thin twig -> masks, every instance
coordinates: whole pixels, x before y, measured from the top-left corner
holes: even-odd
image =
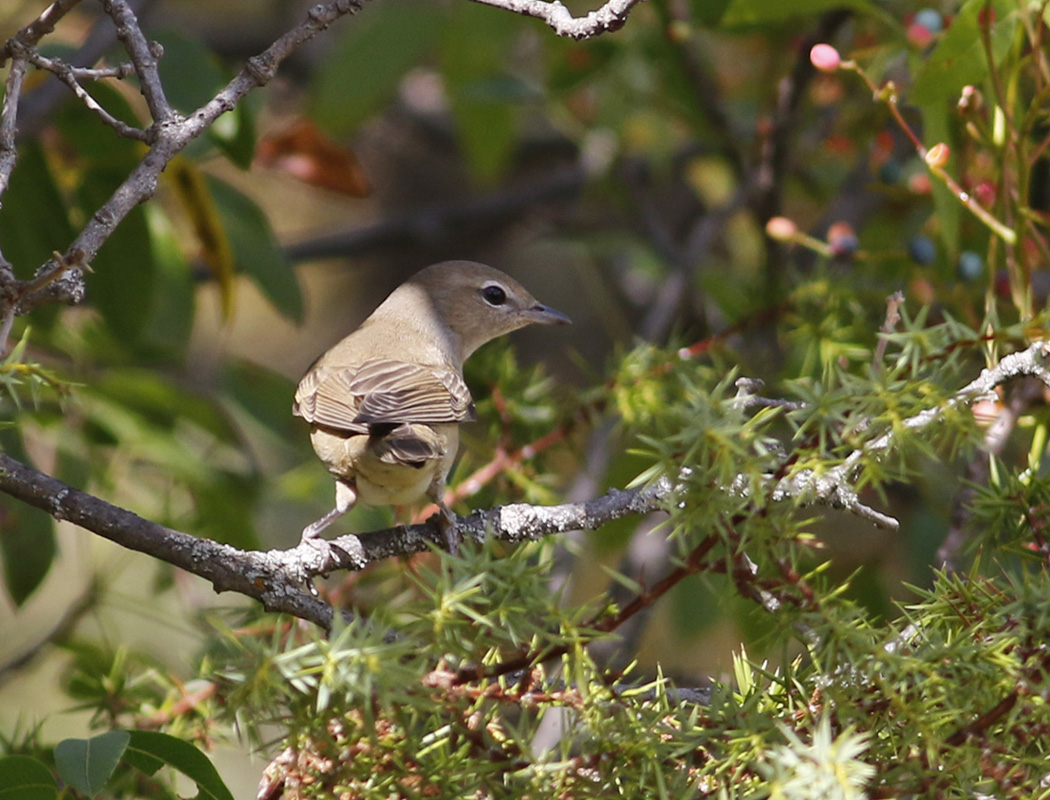
[[[72,90],[76,97],[91,111],[101,118],[104,123],[113,128],[121,137],[147,142],[151,137],[148,131],[131,126],[115,117],[97,102],[78,82],[76,74],[99,72],[99,70],[76,70],[60,60],[47,58],[31,50],[25,56],[36,67],[50,71]]]
[[[2,47],[0,47],[0,66],[14,55],[9,48],[10,42],[16,40],[23,45],[29,46],[34,45],[53,31],[58,21],[81,2],[81,0],[56,0],[46,8],[36,20],[24,27]]]
[[[812,497],[815,501],[846,509],[881,526],[895,529],[900,525],[897,521],[861,504],[852,486],[861,470],[865,460],[871,458],[882,459],[892,451],[896,443],[898,433],[896,429],[886,433],[853,452],[840,464],[819,474],[809,469],[779,480],[772,497],[779,500],[791,497]],[[992,393],[997,386],[1020,376],[1034,376],[1050,388],[1050,374],[1046,362],[1050,351],[1048,343],[1039,341],[1024,350],[1006,356],[995,366],[984,370],[976,379],[961,389],[949,401],[924,410],[900,423],[898,429],[918,431],[941,420],[949,410],[963,406]]]
[[[881,335],[878,340],[872,362],[873,369],[876,373],[882,370],[882,364],[889,341],[888,334],[892,333],[901,317],[900,308],[905,299],[903,293],[899,290],[887,298],[887,306],[885,318],[880,330]]]

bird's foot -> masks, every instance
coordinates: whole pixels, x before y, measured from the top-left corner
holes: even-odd
[[[453,555],[458,555],[458,540],[455,529],[456,516],[452,511],[442,505],[436,515],[436,524],[438,529],[445,541],[449,553]]]

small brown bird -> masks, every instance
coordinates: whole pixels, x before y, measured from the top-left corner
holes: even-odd
[[[316,453],[336,480],[336,508],[304,529],[301,538],[321,547],[320,532],[359,502],[374,505],[401,505],[428,496],[441,509],[440,523],[452,551],[456,547],[451,535],[453,515],[443,502],[444,483],[457,453],[460,423],[475,419],[474,405],[461,368],[464,362],[481,344],[529,324],[569,324],[569,317],[540,303],[518,283],[495,268],[468,261],[450,261],[426,267],[402,284],[353,332],[321,356],[300,381],[292,411],[312,424],[311,442]]]

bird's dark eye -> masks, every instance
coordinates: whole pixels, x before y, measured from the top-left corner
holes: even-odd
[[[507,298],[506,293],[503,288],[495,284],[486,286],[481,289],[481,295],[486,302],[493,306],[501,306],[506,302]]]

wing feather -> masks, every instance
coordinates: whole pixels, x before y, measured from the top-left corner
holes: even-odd
[[[358,368],[321,367],[307,374],[299,384],[292,412],[316,425],[357,433],[368,433],[371,426],[408,423],[457,423],[475,419],[474,408],[468,387],[458,373],[449,369],[381,359],[364,363]]]

